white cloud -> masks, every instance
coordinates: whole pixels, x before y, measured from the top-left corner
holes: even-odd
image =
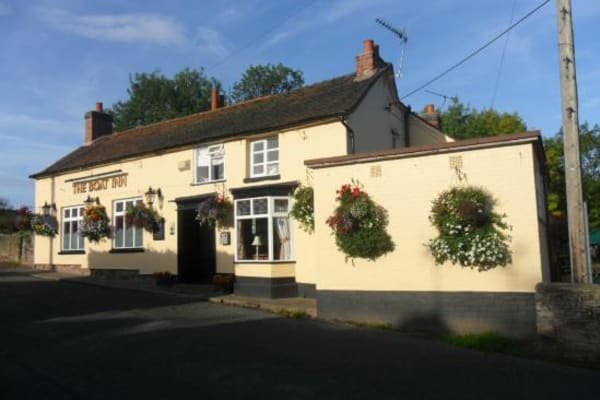
[[[39,10],[38,14],[40,19],[53,28],[92,39],[122,42],[147,42],[162,45],[182,45],[185,41],[185,36],[182,28],[174,19],[163,16],[145,14],[101,15],[76,15],[63,10],[55,9]]]
[[[195,43],[196,45],[202,52],[211,53],[221,57],[227,54],[227,50],[218,31],[205,27],[198,27],[197,31]]]
[[[12,14],[13,10],[12,6],[9,4],[5,2],[0,1],[0,16],[3,16],[7,15]]]

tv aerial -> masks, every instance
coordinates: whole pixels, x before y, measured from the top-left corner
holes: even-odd
[[[403,65],[407,44],[408,38],[405,29],[400,30],[394,27],[382,19],[380,18],[376,18],[376,22],[381,26],[395,35],[400,41],[401,49],[400,60],[398,70],[396,74],[396,78],[399,79],[402,77],[402,71]]]

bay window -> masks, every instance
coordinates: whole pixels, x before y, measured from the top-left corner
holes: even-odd
[[[250,145],[250,152],[251,168],[250,173],[251,177],[259,177],[277,175],[279,174],[279,152],[278,137],[275,137],[267,139],[252,141]]]
[[[236,257],[237,261],[277,261],[292,260],[292,242],[289,212],[289,197],[258,197],[235,200]]]
[[[212,145],[198,148],[196,151],[196,183],[201,183],[222,180],[224,179],[224,148],[223,144]]]
[[[81,235],[79,229],[82,220],[84,208],[83,206],[76,206],[72,207],[64,207],[62,213],[62,251],[79,251],[84,250],[84,239]]]
[[[137,199],[118,200],[113,203],[114,217],[114,221],[115,227],[113,245],[115,249],[126,249],[143,248],[143,228],[129,225],[126,219],[126,215],[127,207],[143,203],[141,198],[135,198]]]

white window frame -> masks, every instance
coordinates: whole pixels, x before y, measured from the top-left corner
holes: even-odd
[[[84,251],[85,243],[85,239],[80,233],[82,220],[84,209],[83,205],[74,206],[64,207],[63,206],[61,216],[62,216],[61,231],[61,251]],[[65,247],[65,234],[66,230],[64,225],[69,224],[70,239],[69,248]],[[75,236],[76,240],[76,247],[73,246],[73,241],[74,237],[72,233],[73,231],[73,222],[77,222],[79,235]],[[73,210],[77,210],[77,217],[73,217]],[[69,211],[69,217],[66,216],[67,211]]]
[[[250,144],[250,178],[279,175],[280,171],[280,161],[279,144],[278,135],[273,137],[251,141]],[[277,140],[277,147],[272,148],[268,148],[268,141],[272,141],[273,139]],[[277,159],[272,161],[268,161],[268,156],[273,153],[277,153]],[[271,173],[268,172],[270,166],[277,166],[277,173]],[[255,155],[262,155],[262,162],[254,162]],[[255,172],[254,169],[260,165],[262,168],[262,173]],[[262,149],[258,150],[255,148],[262,143]]]
[[[114,236],[112,242],[113,249],[143,249],[143,239],[144,233],[143,228],[134,227],[133,234],[133,246],[125,246],[125,236],[123,236],[122,246],[117,246],[117,230],[116,232],[117,218],[119,217],[123,217],[123,233],[127,230],[126,212],[127,208],[127,203],[138,204],[144,202],[140,196],[135,198],[121,199],[113,201],[113,220],[115,225]],[[121,202],[123,205],[121,211],[117,211],[117,206]],[[140,246],[135,244],[139,234],[140,241]]]
[[[194,175],[195,177],[194,182],[197,184],[212,182],[225,181],[225,151],[224,146],[221,142],[220,144],[214,144],[200,147],[196,149],[195,156],[195,168]],[[198,169],[200,166],[204,166],[208,167],[208,179],[202,181],[198,174]],[[223,164],[223,177],[217,177],[213,176],[213,166]]]
[[[246,262],[256,262],[257,260],[252,258],[238,259],[238,221],[243,220],[250,220],[258,218],[267,218],[268,236],[267,234],[268,259],[261,259],[260,262],[271,263],[279,263],[294,262],[295,258],[294,249],[294,242],[292,220],[289,214],[293,200],[287,196],[260,196],[262,197],[245,198],[234,200],[234,256],[235,262],[243,263]],[[273,222],[275,218],[288,218],[289,233],[290,253],[289,258],[285,259],[275,259],[273,252],[273,237],[276,233],[273,228]],[[254,213],[254,200],[267,199],[267,213]],[[250,213],[247,215],[238,215],[238,208],[239,202],[250,201]],[[275,200],[286,200],[288,205],[286,212],[275,212]]]

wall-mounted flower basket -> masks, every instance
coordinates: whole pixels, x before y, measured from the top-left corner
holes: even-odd
[[[87,238],[91,242],[98,242],[106,238],[111,238],[111,233],[110,222],[105,207],[100,205],[91,206],[84,209],[82,220],[80,227],[80,232],[82,236]]]
[[[338,249],[345,253],[348,258],[362,258],[374,260],[385,254],[394,250],[395,245],[386,229],[388,222],[387,211],[371,199],[367,193],[363,191],[358,183],[353,181],[351,185],[346,184],[336,191],[339,204],[333,215],[328,218],[326,222],[332,230],[335,236]]]
[[[512,228],[504,221],[505,215],[501,215],[494,211],[495,201],[491,195],[481,188],[470,186],[466,187],[455,187],[441,193],[433,202],[429,219],[432,225],[436,227],[439,233],[437,237],[430,240],[426,245],[435,259],[436,264],[441,264],[447,261],[466,267],[477,268],[481,271],[509,264],[512,260],[509,244],[511,237],[507,232]]]
[[[214,197],[210,197],[202,201],[196,210],[197,212],[195,219],[203,226],[208,226],[212,227],[217,226],[221,228],[233,226],[233,203],[228,199],[222,196],[216,196]]]
[[[309,233],[314,233],[314,192],[312,187],[306,186],[299,186],[294,191],[292,195],[294,202],[290,212],[290,215],[299,222],[299,226],[305,231]]]
[[[128,207],[126,211],[126,223],[143,229],[151,233],[153,233],[159,230],[161,225],[161,217],[155,209],[140,202],[140,203]]]
[[[39,214],[32,214],[31,217],[31,228],[33,232],[37,235],[50,237],[54,237],[58,232],[58,224],[57,219],[53,216],[47,216]]]

